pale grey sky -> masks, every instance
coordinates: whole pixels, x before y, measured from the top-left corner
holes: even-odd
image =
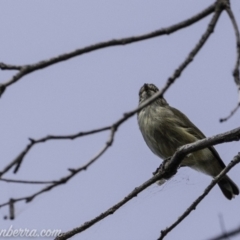
[[[138,103],[138,92],[143,83],[153,83],[160,88],[164,86],[167,79],[185,58],[206,29],[211,17],[208,17],[194,25],[173,34],[124,46],[107,48],[83,55],[30,74],[8,88],[0,100],[1,170],[26,146],[29,137],[37,138],[52,134],[70,134],[102,127],[112,123],[121,117],[123,113],[134,109]],[[187,18],[207,7],[212,1],[169,0],[165,1],[110,0],[100,1],[87,0],[57,1],[2,1],[0,12],[1,40],[0,48],[1,62],[20,65],[33,63],[92,44],[108,40],[142,34],[174,24]],[[0,209],[1,230],[11,225],[15,228],[41,229],[60,229],[65,232],[84,223],[106,210],[152,176],[152,172],[158,167],[161,161],[147,147],[138,128],[136,115],[119,127],[113,146],[100,159],[85,172],[80,173],[68,183],[38,197],[33,202],[26,204],[22,202],[15,205],[16,217],[14,221],[2,219],[10,210],[6,207]],[[219,118],[227,116],[237,102],[237,91],[232,75],[236,57],[236,49],[235,36],[229,18],[223,13],[212,36],[194,60],[165,95],[169,103],[184,112],[208,137],[240,126],[240,111],[226,123],[219,124]],[[187,168],[183,168],[161,188],[154,184],[112,215],[81,234],[77,235],[74,239],[154,240],[158,238],[160,231],[170,225],[203,191],[210,182],[211,178]],[[53,141],[34,147],[26,157],[17,175],[9,174],[5,177],[28,180],[54,180],[68,174],[67,168],[76,168],[84,164],[103,147],[108,138],[108,131],[72,141]],[[222,232],[219,215],[223,218],[226,231],[240,225],[240,196],[231,201],[226,200],[217,186],[190,215],[165,239],[178,240],[206,239]],[[42,188],[41,186],[0,183],[0,204],[12,198],[26,196]],[[239,141],[226,144],[218,145],[217,150],[226,164],[239,152]],[[240,1],[232,0],[232,8],[240,26]],[[239,165],[228,173],[240,187]],[[1,82],[8,80],[14,71],[1,71]]]

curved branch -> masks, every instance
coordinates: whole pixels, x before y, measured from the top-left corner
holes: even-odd
[[[237,105],[230,113],[227,117],[219,119],[220,124],[221,123],[226,121],[232,117],[237,111],[240,106],[240,88],[239,91],[239,103]]]
[[[226,10],[233,26],[235,34],[236,40],[236,51],[237,53],[235,65],[233,72],[233,76],[236,83],[240,88],[239,66],[240,68],[240,34],[238,26],[234,15],[230,7],[228,7],[224,10]]]
[[[237,164],[240,162],[240,153],[234,157],[234,158],[219,175],[214,178],[211,183],[204,191],[188,208],[172,225],[161,231],[161,235],[158,239],[158,240],[162,240],[165,236],[179,224],[194,210],[195,210],[198,205],[207,195],[211,190],[220,180],[227,172]]]
[[[18,155],[15,159],[6,166],[0,173],[0,177],[1,177],[6,173],[14,166],[16,166],[14,170],[14,172],[15,174],[18,170],[23,160],[27,153],[31,150],[34,145],[48,141],[53,140],[73,140],[80,137],[85,136],[92,134],[98,133],[104,131],[109,130],[113,127],[111,126],[107,126],[109,127],[105,127],[88,131],[84,132],[80,132],[75,134],[69,135],[49,135],[45,137],[35,140],[31,138],[29,138],[30,142]]]
[[[156,37],[163,35],[168,35],[183,28],[187,27],[204,18],[215,11],[215,4],[210,5],[210,6],[199,13],[179,23],[166,28],[159,29],[149,33],[137,36],[129,37],[120,39],[116,39],[108,41],[95,44],[64,54],[52,58],[48,60],[44,60],[34,64],[21,66],[16,66],[3,63],[0,63],[0,69],[5,70],[19,70],[19,72],[13,76],[10,80],[0,85],[0,98],[3,93],[7,87],[21,79],[24,76],[34,71],[39,70],[60,62],[65,61],[71,58],[87,53],[108,47],[115,46],[125,45],[140,41],[141,41]]]
[[[92,164],[101,156],[102,156],[107,149],[112,145],[116,131],[116,128],[112,128],[109,139],[106,143],[104,147],[100,150],[98,154],[97,154],[88,162],[84,165],[76,169],[68,169],[70,173],[66,176],[62,178],[59,180],[55,181],[50,185],[35,193],[29,196],[14,199],[10,199],[10,201],[0,204],[0,208],[18,202],[22,201],[26,201],[27,203],[31,201],[36,197],[41,194],[49,191],[58,186],[66,183],[71,179],[77,174],[82,171],[85,170]]]
[[[222,122],[226,121],[232,117],[237,111],[240,106],[240,78],[239,74],[240,62],[240,34],[239,30],[234,14],[231,9],[229,5],[224,9],[227,11],[227,12],[233,26],[235,34],[236,42],[236,52],[237,52],[236,56],[236,60],[233,72],[233,76],[236,84],[238,87],[238,102],[236,107],[230,112],[229,116],[220,119],[220,122]]]

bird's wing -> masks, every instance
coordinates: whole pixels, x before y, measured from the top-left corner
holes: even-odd
[[[184,128],[187,128],[187,131],[195,137],[200,140],[201,139],[206,138],[206,136],[190,121],[186,115],[185,115],[180,111],[179,110],[169,106],[169,107],[175,115],[177,115],[178,118],[182,120],[180,122],[179,120],[179,125]],[[211,146],[212,147],[208,147],[208,148],[219,162],[222,168],[224,168],[226,167],[224,163],[218,153],[215,148]]]

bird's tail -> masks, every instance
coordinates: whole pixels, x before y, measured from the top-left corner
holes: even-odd
[[[218,184],[221,190],[227,199],[232,200],[230,199],[234,198],[234,196],[239,194],[239,190],[237,186],[228,176],[224,176],[219,182]]]

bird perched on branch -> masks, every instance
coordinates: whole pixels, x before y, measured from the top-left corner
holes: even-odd
[[[163,97],[159,97],[158,99],[142,109],[138,114],[138,122],[141,132],[146,143],[153,153],[163,159],[166,159],[172,156],[178,148],[186,144],[192,143],[198,140],[205,138],[205,136],[188,118],[188,117],[178,110],[170,106]],[[187,155],[182,161],[180,166],[187,166],[204,173],[213,177],[217,176],[225,167],[224,163],[214,147],[210,147],[199,150]],[[220,180],[218,184],[221,190],[227,199],[231,200],[234,196],[239,194],[239,190],[235,183],[226,175]],[[144,84],[139,91],[139,105],[159,91],[159,90],[154,84]]]

